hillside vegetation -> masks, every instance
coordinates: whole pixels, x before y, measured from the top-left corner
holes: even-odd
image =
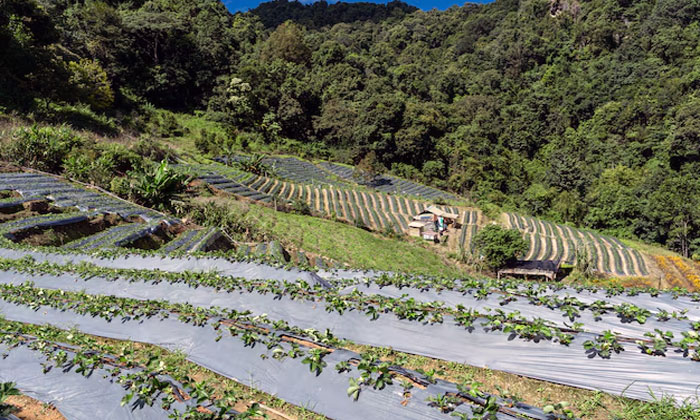
[[[232,15],[216,0],[82,1],[7,0],[0,12],[0,104],[6,112],[16,111],[35,119],[64,122],[110,134],[148,131],[150,120],[161,119],[150,104],[170,110],[206,109],[209,117],[226,125],[226,135],[202,130],[200,145],[209,150],[224,147],[277,150],[353,163],[370,160],[401,176],[426,182],[503,208],[601,230],[623,237],[662,244],[686,256],[700,252],[700,118],[699,3],[677,0],[595,1],[499,0],[487,5],[468,5],[441,12],[420,12],[393,2],[388,6],[345,5],[305,6],[284,1],[268,3],[248,13]],[[298,20],[279,24],[284,16]]]
[[[12,412],[24,419],[16,398],[32,397],[35,409],[73,419],[422,419],[429,418],[700,420],[697,389],[700,375],[700,29],[698,0],[507,0],[425,13],[396,0],[387,4],[272,1],[246,13],[231,14],[220,0],[0,0],[0,331],[0,418]],[[540,282],[492,273],[518,259],[527,267],[561,267],[560,281]],[[435,234],[442,223],[425,212],[450,218],[446,235]]]

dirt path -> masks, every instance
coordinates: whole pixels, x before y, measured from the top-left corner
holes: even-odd
[[[14,415],[22,420],[65,420],[65,417],[54,407],[24,395],[17,396],[9,396],[5,402],[19,409]]]
[[[332,212],[332,205],[329,194],[328,190],[324,188],[320,190],[322,195],[323,195],[325,212],[329,216]]]
[[[367,209],[363,202],[364,200],[360,199],[361,195],[356,190],[352,190],[351,193],[355,200],[358,210],[360,214],[356,215],[357,219],[363,222],[367,227],[376,229],[377,228],[374,224],[372,219],[368,213],[366,219],[363,214],[367,213],[362,211]]]
[[[296,186],[292,183],[289,183],[287,184],[289,188],[287,197],[284,197],[289,201],[291,201],[293,198],[295,191]]]
[[[566,236],[562,230],[559,226],[555,226],[556,229],[558,233],[559,233],[562,240],[563,254],[563,260],[567,261],[571,261],[573,256],[573,251],[570,246]],[[558,247],[558,243],[555,242],[557,245]]]
[[[517,229],[517,227],[513,225],[511,218],[509,215],[509,213],[502,213],[501,218],[501,219],[506,226],[510,229]]]
[[[608,272],[604,268],[603,263],[604,265],[603,252],[599,245],[595,240],[593,236],[588,233],[584,234],[585,233],[579,230],[579,234],[583,241],[584,245],[588,245],[589,249],[595,250],[596,254],[596,269],[600,272],[604,272],[602,273]]]
[[[528,241],[528,252],[525,257],[525,260],[530,260],[534,259],[532,254],[535,246],[534,235],[530,234],[531,233],[526,233],[526,234]]]
[[[305,188],[307,196],[307,202],[308,202],[310,206],[314,207],[314,205],[312,191],[311,187],[308,185],[302,188]]]

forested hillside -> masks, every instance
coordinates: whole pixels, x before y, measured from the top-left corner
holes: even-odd
[[[206,111],[209,118],[225,123],[230,139],[204,137],[202,148],[217,148],[222,142],[242,148],[289,151],[308,156],[383,167],[400,176],[417,179],[467,196],[482,206],[492,205],[665,245],[687,256],[700,250],[700,0],[499,0],[487,5],[468,5],[441,12],[421,12],[404,5],[303,5],[277,1],[244,14],[231,15],[218,0],[81,1],[5,0],[0,11],[0,110],[40,121],[67,122],[111,134],[142,131],[155,106],[179,112]]]

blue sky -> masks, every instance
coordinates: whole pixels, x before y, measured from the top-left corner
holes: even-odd
[[[429,10],[435,8],[442,10],[444,10],[454,5],[463,5],[467,0],[403,0],[404,2],[415,6],[425,10]],[[256,6],[266,0],[222,0],[232,12],[241,11],[245,11]],[[348,2],[368,1],[376,3],[386,3],[386,0],[342,0]],[[470,2],[477,3],[486,3],[491,1],[489,0],[470,0]],[[302,2],[309,3],[314,0],[302,0]],[[331,0],[328,2],[336,2]]]

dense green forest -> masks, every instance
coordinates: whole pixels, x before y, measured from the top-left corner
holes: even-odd
[[[2,0],[0,11],[0,111],[52,122],[66,122],[112,135],[140,132],[156,107],[179,112],[201,111],[227,127],[228,139],[203,137],[202,150],[211,150],[223,141],[241,148],[289,151],[308,157],[324,157],[348,163],[370,163],[402,176],[426,182],[467,196],[480,205],[497,206],[665,245],[688,256],[700,250],[700,0],[498,0],[488,5],[467,5],[442,12],[423,12],[395,1],[389,5],[271,2],[247,13],[230,14],[218,0]]]

